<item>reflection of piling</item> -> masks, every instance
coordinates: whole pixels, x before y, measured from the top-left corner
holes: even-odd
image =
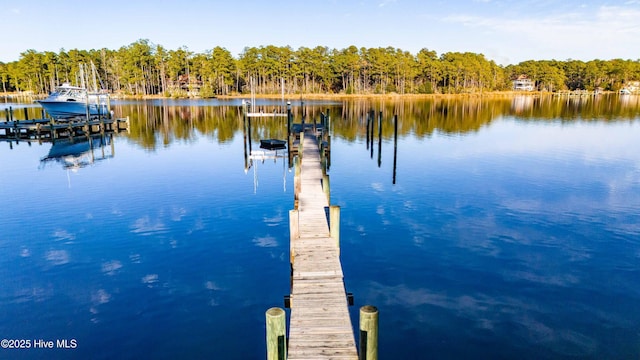
[[[367,305],[360,308],[360,322],[359,329],[360,327],[359,358],[361,360],[378,360],[378,319],[379,315],[378,310],[375,306]]]
[[[10,106],[9,108],[5,109],[6,117],[6,121],[4,122],[9,122],[13,121],[13,108]]]
[[[373,149],[374,143],[374,137],[375,117],[375,111],[372,109],[369,114],[370,120],[371,118],[370,125],[370,137],[369,135],[370,143],[370,148],[369,146],[370,152],[370,156],[373,160],[374,151],[374,147]]]
[[[289,138],[292,131],[292,120],[291,103],[289,102],[287,102],[287,134],[288,138]]]
[[[253,152],[252,151],[252,147],[251,130],[251,117],[247,117],[248,138],[248,145],[249,153]]]
[[[370,138],[370,124],[371,120],[368,114],[367,113],[366,120],[366,149],[369,150]]]
[[[396,114],[394,117],[394,150],[393,171],[393,179],[392,183],[396,185],[396,175],[397,155],[398,125],[398,118]]]
[[[381,158],[382,138],[382,111],[379,112],[378,125],[378,167],[381,167]]]
[[[247,172],[249,167],[248,161],[247,140],[247,130],[246,128],[247,124],[247,120],[246,113],[243,113],[243,133],[244,147],[243,145],[244,153],[244,168],[245,172]]]

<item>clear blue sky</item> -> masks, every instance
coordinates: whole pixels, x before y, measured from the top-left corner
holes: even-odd
[[[293,48],[323,46],[340,49],[353,45],[360,47],[392,47],[416,53],[423,48],[435,50],[439,55],[446,52],[468,52],[480,53],[502,65],[513,64],[526,60],[554,59],[558,60],[577,59],[582,60],[623,58],[635,60],[640,59],[640,0],[597,1],[593,0],[284,0],[261,1],[253,0],[220,1],[216,0],[153,0],[70,1],[64,0],[0,0],[1,27],[0,46],[0,62],[18,61],[20,53],[32,48],[38,52],[77,49],[117,49],[143,38],[171,50],[186,46],[191,52],[202,53],[216,46],[225,47],[237,58],[245,46],[277,45]]]

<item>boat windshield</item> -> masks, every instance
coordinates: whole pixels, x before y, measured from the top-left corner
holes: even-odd
[[[60,87],[52,95],[62,96],[66,96],[75,98],[79,98],[83,97],[83,93],[80,89],[72,88]]]

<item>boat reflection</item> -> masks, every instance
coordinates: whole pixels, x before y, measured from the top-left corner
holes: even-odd
[[[63,169],[76,171],[81,168],[94,164],[98,161],[113,158],[115,153],[114,148],[113,134],[107,135],[100,135],[88,137],[82,140],[74,139],[69,139],[59,140],[52,144],[52,146],[47,156],[41,159],[41,165],[44,166],[49,163],[58,163],[62,165]]]

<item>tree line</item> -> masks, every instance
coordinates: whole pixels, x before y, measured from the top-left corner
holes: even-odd
[[[415,54],[392,47],[380,48],[368,48],[352,46],[342,49],[332,49],[320,46],[314,48],[302,47],[296,50],[288,46],[272,46],[248,47],[236,58],[226,49],[218,46],[203,53],[194,53],[183,47],[170,51],[144,38],[117,50],[102,49],[41,52],[31,49],[21,53],[19,60],[7,63],[0,62],[0,77],[3,92],[31,92],[35,94],[46,94],[62,83],[80,84],[84,76],[97,78],[102,88],[114,93],[136,96],[156,95],[178,97],[191,96],[210,97],[254,92],[258,94],[375,94],[452,94],[511,90],[514,78],[525,76],[533,81],[535,90],[544,91],[573,90],[593,90],[618,91],[631,81],[640,80],[640,60],[625,60],[621,59],[584,61],[530,60],[514,65],[501,66],[481,54],[466,52],[449,52],[438,55],[435,51],[424,48]],[[95,74],[89,74],[89,69],[95,69]]]

